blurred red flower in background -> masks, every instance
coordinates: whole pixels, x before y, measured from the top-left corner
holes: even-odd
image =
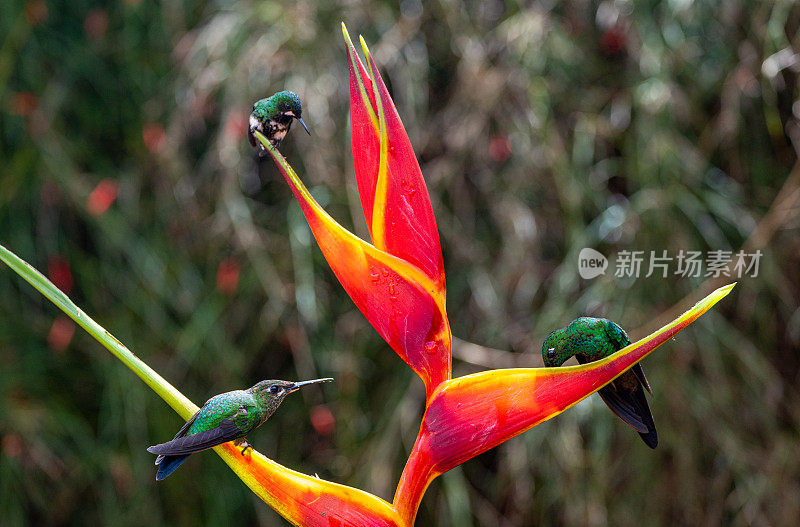
[[[99,216],[105,213],[116,200],[118,193],[118,185],[116,181],[112,179],[102,179],[88,196],[86,206],[89,213],[94,216]]]
[[[227,258],[219,264],[216,277],[216,285],[218,290],[225,295],[230,295],[236,292],[238,287],[240,271],[240,264],[233,258]]]

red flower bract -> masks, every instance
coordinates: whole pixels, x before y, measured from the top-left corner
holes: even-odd
[[[353,151],[361,199],[373,240],[371,244],[355,236],[332,219],[313,199],[294,171],[276,149],[268,148],[299,202],[318,243],[330,266],[356,305],[391,347],[422,379],[429,395],[451,375],[451,333],[445,309],[445,284],[439,239],[426,186],[409,141],[395,108],[371,58],[372,79],[368,77],[345,31],[350,60]]]

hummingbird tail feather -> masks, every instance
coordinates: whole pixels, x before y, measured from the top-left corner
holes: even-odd
[[[640,409],[639,416],[647,428],[647,432],[639,432],[639,435],[648,447],[655,449],[658,444],[658,438],[656,428],[645,394],[644,390],[641,386],[634,392],[633,396],[637,403]]]
[[[187,454],[182,456],[164,456],[160,464],[158,464],[159,468],[156,475],[156,480],[159,481],[163,480],[176,470],[189,456]]]
[[[647,446],[652,449],[656,448],[658,444],[658,440],[657,433],[654,427],[650,432],[646,433],[638,433]]]
[[[165,455],[167,460],[171,457],[182,456],[208,449],[243,436],[242,430],[239,429],[232,417],[223,419],[217,427],[193,434],[177,437],[170,441],[161,444],[148,447],[148,452],[159,455]]]

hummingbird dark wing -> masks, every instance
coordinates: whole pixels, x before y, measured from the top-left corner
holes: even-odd
[[[199,409],[190,419],[186,421],[176,434],[173,439],[175,439],[184,436],[194,422],[199,413]],[[160,465],[163,461],[165,456],[159,454],[155,461],[155,465]]]
[[[149,447],[147,450],[152,453],[161,456],[182,456],[208,449],[243,436],[242,430],[237,427],[233,417],[229,417],[221,420],[220,424],[214,428],[194,434],[177,437],[170,441],[165,443]]]
[[[178,456],[167,456],[163,455],[158,455],[155,461],[155,465],[159,467],[156,476],[156,480],[159,481],[163,480],[176,470],[188,457],[188,455]],[[178,438],[184,436],[194,422],[199,413],[199,409],[181,428],[173,438]]]
[[[655,448],[658,442],[656,428],[644,392],[644,386],[638,374],[634,371],[625,373],[616,380],[599,390],[598,393],[606,404],[620,419],[639,433],[643,441],[651,448]],[[581,364],[586,362],[576,357]],[[641,370],[641,366],[637,364],[638,369]],[[640,375],[644,377],[643,370]]]
[[[645,433],[640,432],[639,435],[649,448],[655,449],[658,443],[658,437],[657,432],[649,406],[647,402],[643,387],[641,384],[633,394],[633,398],[636,399],[640,408],[640,417],[649,430]]]
[[[636,376],[641,384],[652,396],[652,391],[643,371],[641,364],[637,363],[632,367],[630,371],[632,371]]]
[[[611,383],[597,392],[609,408],[622,420],[637,431],[644,442],[651,448],[655,448],[658,442],[657,433],[650,409],[646,399],[643,387],[636,378],[638,386],[632,392],[617,386],[617,383]]]
[[[646,433],[649,431],[645,423],[640,415],[640,411],[637,404],[626,394],[616,389],[612,383],[598,391],[598,393],[606,404],[620,419],[640,433]]]

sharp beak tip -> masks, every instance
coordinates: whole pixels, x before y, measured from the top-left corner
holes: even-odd
[[[317,379],[306,381],[296,382],[293,391],[303,386],[313,384],[317,384],[325,382],[329,382],[335,380],[332,378],[320,378],[322,379]]]
[[[296,118],[301,124],[304,128],[308,135],[311,135],[309,130],[308,128],[302,119],[303,118],[297,117]]]

